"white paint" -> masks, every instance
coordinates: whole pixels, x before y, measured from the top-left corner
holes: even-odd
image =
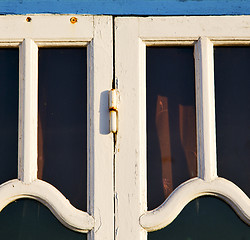
[[[0,185],[0,210],[16,199],[25,197],[35,199],[45,204],[63,224],[74,231],[85,232],[91,231],[87,238],[97,240],[147,240],[147,231],[154,231],[168,225],[192,199],[204,195],[215,195],[229,203],[243,220],[249,224],[250,214],[250,200],[237,186],[227,180],[217,177],[216,162],[213,67],[213,45],[243,44],[250,45],[250,16],[220,17],[148,17],[144,18],[128,17],[115,18],[115,69],[120,91],[117,140],[113,155],[113,140],[109,130],[108,92],[113,78],[113,55],[112,18],[108,16],[78,16],[75,25],[70,22],[71,15],[30,15],[31,22],[26,21],[27,16],[0,16],[0,47],[20,47],[20,72],[19,161],[18,180],[12,180]],[[36,179],[37,169],[37,53],[38,47],[59,47],[62,46],[87,46],[88,52],[88,165],[88,213],[75,209],[61,193],[49,184]],[[145,74],[146,46],[166,46],[191,46],[195,44],[197,108],[198,149],[199,173],[197,178],[189,180],[174,190],[165,202],[155,210],[147,212],[146,193],[146,78]]]
[[[20,64],[19,83],[20,88],[19,95],[19,135],[18,168],[18,178],[22,181],[26,183],[30,183],[37,178],[37,129],[38,101],[38,48],[34,41],[30,39],[26,38],[20,46],[20,55],[19,66]]]
[[[215,108],[214,85],[213,45],[208,38],[203,37],[198,40],[195,46],[195,59],[196,81],[196,108],[197,136],[197,145],[198,167],[198,176],[206,181],[210,181],[217,177],[216,146],[215,119]]]
[[[89,203],[88,210],[95,220],[95,228],[90,232],[89,239],[98,240],[110,240],[114,239],[114,223],[113,184],[113,138],[109,131],[109,105],[108,92],[111,88],[113,75],[113,50],[112,27],[112,18],[109,16],[94,16],[94,25],[93,38],[88,47],[88,124],[89,128],[88,137],[88,174],[89,184],[88,197]]]
[[[162,228],[171,223],[185,206],[193,199],[203,195],[213,195],[221,198],[230,204],[243,221],[249,224],[250,218],[250,201],[246,194],[230,181],[217,177],[215,122],[215,114],[213,64],[213,45],[244,44],[250,45],[250,16],[242,17],[132,17],[119,17],[115,19],[115,45],[116,55],[115,64],[116,76],[119,80],[119,88],[121,95],[121,99],[119,107],[119,130],[117,136],[116,171],[115,181],[116,201],[116,225],[116,240],[134,239],[147,240],[146,232],[138,224],[147,231],[154,231]],[[145,50],[146,46],[192,46],[195,45],[195,51],[197,118],[198,163],[199,169],[197,178],[189,180],[174,190],[161,206],[152,211],[146,212],[146,107]]]
[[[111,89],[109,92],[109,104],[110,120],[110,132],[112,133],[116,133],[117,131],[117,116],[118,106],[117,101],[118,103],[117,97],[118,99],[118,94],[117,89]]]
[[[112,68],[113,60],[112,18],[108,16],[77,16],[77,21],[74,25],[70,21],[71,15],[29,15],[31,22],[26,21],[26,16],[0,16],[0,29],[2,33],[0,37],[0,47],[20,47],[20,70],[19,129],[18,180],[12,180],[0,186],[0,209],[15,200],[21,198],[32,198],[39,201],[49,208],[52,212],[66,227],[79,232],[90,232],[87,238],[98,240],[112,240],[114,235],[113,174],[113,140],[109,130],[108,91],[111,87],[113,70]],[[88,118],[88,170],[88,211],[91,215],[73,207],[67,199],[56,189],[52,185],[37,179],[37,128],[38,102],[37,98],[38,90],[38,47],[87,47],[88,53],[88,72],[87,80],[88,102],[87,106]]]
[[[197,40],[201,37],[207,37],[213,41],[227,41],[250,40],[250,16],[184,16],[176,17],[142,17],[134,21],[138,21],[140,26],[139,30],[139,35],[142,40],[147,41],[158,41],[171,40],[175,41],[192,40]]]
[[[145,120],[146,116],[145,79],[145,45],[138,37],[138,21],[135,17],[124,22],[123,18],[115,18],[115,64],[116,77],[119,81],[119,89],[120,95],[117,139],[115,161],[115,239],[120,240],[134,239],[139,240],[146,239],[147,232],[141,226],[139,222],[139,218],[146,210],[146,124]]]
[[[80,232],[87,232],[94,227],[94,220],[92,216],[85,212],[79,210],[72,206],[68,200],[53,186],[43,181],[36,179],[32,183],[28,184],[18,180],[11,180],[1,185],[0,186],[0,211],[7,205],[12,202],[18,199],[23,198],[31,198],[36,200],[47,206],[50,210],[57,218],[61,223],[72,230]]]
[[[221,178],[217,178],[209,182],[203,180],[198,178],[194,178],[182,184],[177,188],[174,191],[165,201],[163,204],[154,210],[148,212],[141,216],[140,221],[141,225],[148,231],[153,231],[158,230],[166,226],[172,222],[178,215],[181,211],[189,202],[198,197],[205,195],[213,195],[223,199],[232,207],[241,218],[245,222],[250,225],[250,208],[249,199],[246,195],[241,189],[231,182],[225,179]]]
[[[70,18],[74,15],[49,15],[41,14],[39,15],[20,15],[16,16],[12,15],[4,16],[0,16],[0,33],[1,31],[0,41],[6,41],[12,43],[20,43],[25,38],[30,38],[37,42],[43,42],[62,41],[66,42],[77,41],[83,41],[87,42],[92,40],[93,34],[93,16],[77,16],[77,22],[73,24],[70,22]],[[31,18],[30,22],[25,21],[27,17]]]
[[[117,131],[117,112],[113,110],[110,110],[110,132],[112,133],[116,133]]]

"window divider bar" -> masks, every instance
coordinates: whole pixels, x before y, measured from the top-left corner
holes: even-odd
[[[214,84],[214,70],[213,47],[213,43],[209,39],[205,37],[201,37],[195,45],[195,55],[196,89],[196,103],[197,125],[197,144],[198,166],[198,177],[199,177],[206,181],[211,181],[217,177],[216,147],[215,117],[215,107]]]
[[[27,38],[20,44],[19,53],[19,139],[18,162],[18,179],[26,183],[29,183],[36,179],[37,179],[37,138],[38,106],[38,48],[36,44],[32,39]]]

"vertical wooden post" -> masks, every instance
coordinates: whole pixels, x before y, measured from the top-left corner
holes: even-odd
[[[209,39],[205,37],[201,37],[198,41],[195,46],[195,58],[196,80],[196,103],[197,125],[197,135],[198,143],[197,141],[198,165],[198,176],[206,181],[211,181],[217,177],[216,149],[215,115],[215,108],[214,85],[214,71],[213,48],[213,44]]]
[[[95,225],[89,235],[88,239],[95,240],[114,240],[114,216],[113,167],[113,145],[113,134],[110,133],[109,128],[109,119],[108,92],[112,87],[113,71],[112,67],[113,63],[113,50],[112,27],[112,17],[108,16],[93,16],[94,35],[92,40],[88,47],[88,132],[88,177],[89,181],[88,198],[88,212],[95,218]]]
[[[34,41],[30,39],[26,38],[21,44],[19,54],[20,62],[19,66],[20,70],[19,77],[19,140],[18,163],[18,179],[26,183],[30,183],[37,178],[37,136],[38,94],[38,48]]]

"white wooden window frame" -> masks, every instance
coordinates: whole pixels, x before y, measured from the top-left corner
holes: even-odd
[[[119,116],[115,163],[115,231],[117,240],[130,239],[147,240],[147,232],[158,230],[170,224],[190,201],[202,195],[213,195],[225,200],[246,223],[250,224],[250,199],[241,189],[229,180],[217,176],[216,144],[215,127],[214,73],[213,52],[213,46],[238,45],[250,45],[250,16],[223,17],[119,17],[115,19],[115,76],[119,83],[120,98],[119,107]],[[175,189],[162,205],[151,211],[147,211],[146,148],[146,46],[194,46],[196,89],[196,111],[197,133],[198,176],[185,182]]]
[[[113,73],[113,43],[112,18],[108,16],[76,16],[78,20],[74,25],[70,21],[71,15],[33,15],[29,16],[0,16],[0,47],[19,47],[20,65],[19,98],[19,140],[18,163],[18,178],[4,183],[0,187],[0,210],[13,201],[20,198],[33,198],[45,204],[65,226],[75,231],[90,232],[89,239],[105,240],[120,239],[135,239],[146,240],[148,231],[154,231],[166,226],[173,221],[188,202],[202,195],[215,195],[227,201],[244,221],[250,223],[250,200],[241,189],[229,181],[217,176],[216,161],[213,61],[213,46],[228,45],[250,45],[250,17],[155,17],[151,18],[119,17],[115,19],[115,71],[120,93],[118,120],[118,131],[115,143],[115,155],[113,155],[113,140],[108,128],[108,97],[107,90],[111,88]],[[80,46],[88,48],[88,127],[88,213],[75,209],[69,202],[55,187],[37,178],[37,125],[38,47],[62,47],[64,46]],[[176,188],[163,204],[153,211],[147,211],[146,192],[146,79],[145,73],[146,46],[194,46],[195,50],[198,160],[198,177],[189,180]],[[26,21],[26,17],[31,17],[31,22]]]
[[[113,207],[113,141],[112,136],[109,132],[108,94],[106,90],[111,88],[113,71],[113,57],[112,18],[108,16],[83,16],[77,15],[77,22],[73,24],[70,20],[71,15],[31,15],[27,16],[0,16],[0,48],[19,48],[19,122],[18,165],[18,179],[14,179],[4,183],[0,187],[0,210],[13,201],[20,198],[31,198],[39,201],[49,208],[62,224],[75,231],[82,232],[90,232],[89,239],[113,239],[113,225],[114,218]],[[87,170],[88,178],[88,213],[77,209],[53,186],[37,178],[37,144],[38,88],[38,49],[44,47],[87,47],[87,92],[88,106],[86,110],[88,117],[87,129],[88,135],[88,166]]]

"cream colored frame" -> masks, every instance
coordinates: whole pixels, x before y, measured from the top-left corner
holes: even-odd
[[[105,94],[106,90],[111,88],[113,57],[112,18],[108,16],[77,16],[77,22],[73,24],[70,20],[71,15],[30,15],[28,16],[0,16],[0,47],[19,47],[19,123],[18,166],[18,179],[14,179],[2,184],[0,188],[0,210],[13,201],[20,198],[31,198],[39,201],[49,208],[62,224],[75,231],[82,232],[90,232],[89,239],[113,239],[113,146],[112,136],[109,132],[108,93]],[[38,88],[38,47],[77,47],[87,47],[88,75],[87,79],[88,99],[88,170],[88,212],[84,212],[77,209],[53,186],[37,178],[37,134]]]
[[[250,17],[155,17],[151,18],[121,17],[115,19],[115,69],[120,95],[118,119],[118,130],[114,156],[112,134],[109,134],[107,90],[111,88],[113,69],[113,55],[112,18],[108,16],[75,16],[79,19],[74,25],[70,21],[71,15],[33,15],[30,22],[25,21],[28,16],[0,16],[0,47],[20,47],[20,82],[18,179],[10,180],[0,186],[0,209],[18,198],[33,198],[47,206],[64,225],[75,231],[90,232],[89,239],[104,240],[147,239],[147,231],[153,231],[168,225],[180,212],[186,204],[196,197],[209,194],[217,196],[228,202],[242,219],[249,224],[250,214],[250,200],[238,187],[229,181],[217,176],[216,161],[213,74],[213,45],[250,45]],[[168,46],[195,45],[195,58],[196,76],[198,160],[199,168],[198,177],[190,180],[179,186],[163,204],[153,211],[147,212],[146,193],[146,109],[145,53],[146,46]],[[37,101],[38,47],[59,47],[62,46],[87,46],[88,54],[88,213],[75,209],[58,190],[48,183],[37,179]]]
[[[240,188],[228,180],[217,176],[216,149],[215,124],[214,81],[213,54],[213,46],[228,45],[250,45],[250,16],[241,17],[121,17],[115,18],[115,72],[119,87],[120,94],[118,132],[117,139],[115,185],[116,197],[115,201],[116,211],[115,231],[117,240],[134,239],[147,240],[147,232],[160,229],[172,222],[186,205],[195,198],[204,195],[213,195],[224,199],[246,223],[250,224],[250,200]],[[189,180],[177,187],[161,206],[151,211],[147,211],[146,192],[146,74],[146,46],[183,46],[195,46],[196,97],[198,164],[198,177]]]

